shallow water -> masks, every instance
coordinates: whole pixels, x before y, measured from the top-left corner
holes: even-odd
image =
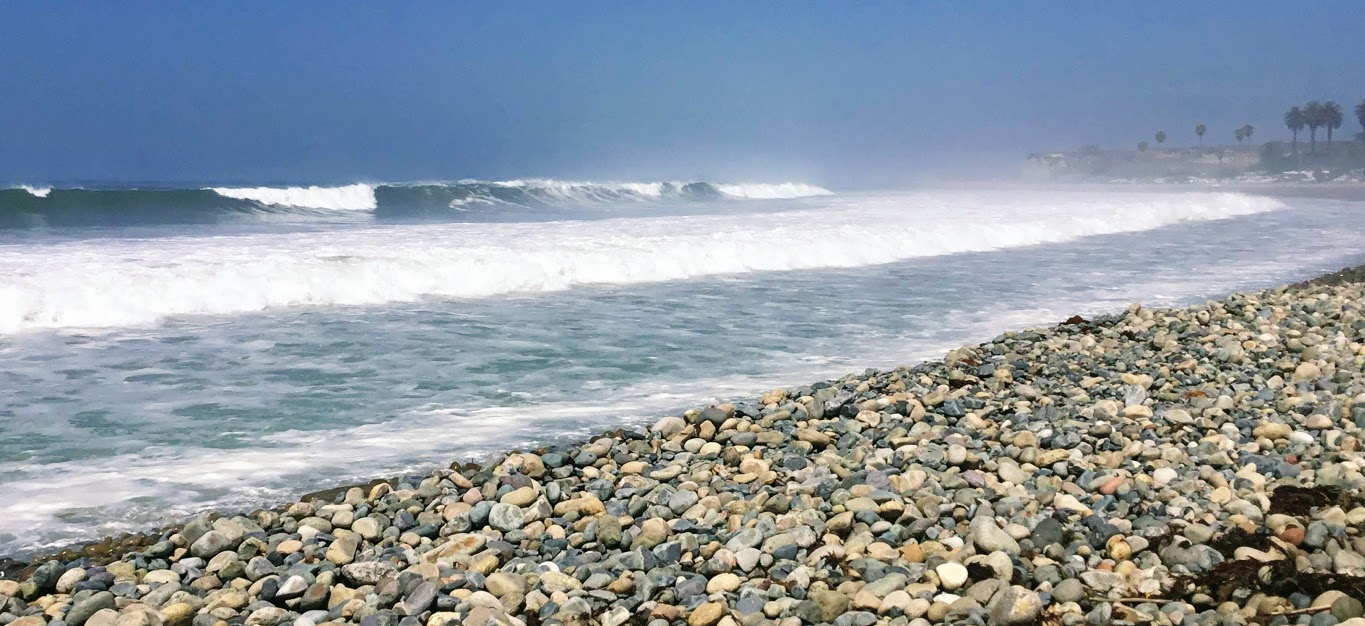
[[[520,222],[457,221],[393,224],[355,221],[24,231],[0,235],[0,374],[0,554],[144,527],[208,507],[250,506],[354,479],[416,470],[462,458],[640,423],[683,408],[868,368],[909,364],[1009,329],[1123,309],[1128,303],[1186,304],[1238,290],[1274,285],[1360,262],[1365,216],[1357,203],[1200,193],[923,191],[697,205],[641,206],[584,221],[568,205]]]

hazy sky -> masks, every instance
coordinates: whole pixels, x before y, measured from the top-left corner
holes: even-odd
[[[602,179],[802,180],[836,186],[897,184],[917,176],[1014,162],[1030,152],[1090,144],[1126,148],[1164,128],[1175,144],[1194,143],[1193,125],[1206,122],[1210,139],[1231,142],[1234,127],[1252,122],[1256,141],[1287,136],[1279,118],[1288,106],[1311,98],[1334,99],[1351,108],[1365,97],[1365,3],[1351,2],[727,2],[157,3],[0,1],[0,182],[83,180],[319,182],[545,176]],[[1350,114],[1339,136],[1350,138],[1360,129]]]

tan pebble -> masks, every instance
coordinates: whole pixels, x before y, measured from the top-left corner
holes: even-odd
[[[711,579],[706,586],[707,593],[721,593],[735,591],[742,583],[742,579],[735,574],[726,572],[718,574]]]
[[[604,512],[605,508],[601,500],[591,495],[585,495],[578,498],[563,501],[555,505],[553,511],[556,516],[561,516],[570,513],[576,513],[583,516],[587,516],[598,515]]]
[[[1134,418],[1152,417],[1153,413],[1150,407],[1142,405],[1133,405],[1125,408],[1123,412],[1125,417]]]
[[[689,626],[712,626],[718,623],[725,614],[726,608],[724,604],[717,602],[708,602],[700,605],[687,615],[687,622]]]
[[[183,602],[177,602],[164,607],[160,612],[161,619],[166,626],[183,626],[190,623],[196,610],[190,604]]]
[[[537,499],[538,495],[534,488],[527,486],[510,491],[499,499],[500,503],[513,505],[519,507],[524,507],[533,503]]]
[[[868,545],[866,551],[867,556],[882,562],[890,562],[896,559],[900,554],[896,549],[883,542],[875,542]]]

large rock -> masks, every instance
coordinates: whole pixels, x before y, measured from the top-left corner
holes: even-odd
[[[350,533],[333,541],[326,551],[326,558],[333,563],[340,565],[346,565],[351,563],[355,558],[360,539],[358,535],[354,533]]]
[[[506,494],[500,498],[500,502],[506,504],[518,507],[524,507],[532,503],[537,499],[538,495],[535,489],[529,486],[525,486],[516,489]]]
[[[485,589],[497,597],[501,598],[512,593],[526,594],[527,586],[525,578],[517,574],[502,572],[495,572],[488,575],[485,581]]]
[[[997,595],[990,612],[989,625],[994,626],[1020,626],[1036,623],[1042,608],[1042,601],[1038,594],[1026,588],[1019,586],[1013,586]]]
[[[474,533],[461,533],[449,537],[446,542],[439,545],[430,551],[422,555],[422,561],[427,563],[448,564],[459,562],[462,558],[473,554],[482,549],[489,539],[483,535]]]
[[[968,571],[966,567],[956,562],[946,562],[939,565],[934,569],[939,578],[942,589],[951,591],[961,587],[968,581]]]
[[[290,620],[290,614],[287,610],[275,607],[263,607],[252,612],[245,621],[246,626],[276,626]]]
[[[82,626],[97,612],[104,609],[114,609],[116,604],[115,596],[111,592],[104,591],[95,593],[81,601],[74,603],[67,612],[64,621],[70,626]]]
[[[433,603],[437,595],[438,589],[432,582],[422,582],[414,587],[407,595],[401,603],[401,612],[407,615],[416,616],[426,611]]]
[[[519,506],[508,503],[493,504],[489,514],[489,523],[492,527],[505,532],[521,529],[525,524],[525,514]]]
[[[979,517],[972,521],[969,532],[971,539],[981,553],[988,553],[1000,551],[1012,554],[1017,554],[1020,548],[1018,542],[997,525],[993,518]]]
[[[393,565],[385,562],[369,561],[345,565],[341,569],[342,575],[348,581],[357,586],[375,584],[385,577],[395,575],[396,571]]]
[[[219,553],[236,547],[232,537],[225,533],[213,529],[200,537],[190,546],[190,552],[193,556],[206,559],[213,557]]]
[[[590,516],[599,515],[605,512],[605,508],[601,500],[594,496],[590,495],[585,495],[580,497],[563,501],[555,505],[553,509],[554,516],[562,516],[570,514],[576,514],[580,516]]]
[[[689,613],[687,617],[687,622],[688,626],[712,626],[720,621],[722,617],[726,614],[727,608],[725,604],[717,602],[707,602],[698,606]]]
[[[59,563],[55,561],[49,561],[37,567],[30,576],[29,581],[39,592],[45,592],[54,590],[60,578],[66,571],[64,567]]]
[[[165,626],[186,626],[190,623],[196,611],[195,607],[188,603],[183,601],[170,604],[161,609],[160,615]]]

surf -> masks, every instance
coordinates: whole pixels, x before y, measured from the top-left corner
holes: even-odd
[[[133,242],[92,239],[0,247],[0,334],[47,328],[102,328],[154,324],[174,316],[239,314],[287,307],[376,305],[432,298],[479,298],[518,293],[542,293],[595,285],[624,285],[765,272],[870,266],[915,258],[1061,242],[1095,235],[1148,230],[1185,222],[1222,219],[1284,208],[1277,199],[1230,193],[1120,193],[921,192],[845,196],[815,207],[777,212],[621,218],[588,221],[423,224],[342,228],[323,231],[253,233],[228,237],[171,236]]]
[[[337,186],[282,186],[179,188],[62,188],[23,186],[0,190],[0,229],[145,226],[295,221],[308,222],[365,218],[400,221],[417,218],[458,220],[467,218],[470,212],[491,213],[510,208],[549,208],[568,211],[578,207],[599,207],[615,205],[642,205],[652,202],[694,203],[729,199],[738,201],[788,199],[833,195],[828,189],[803,183],[759,183],[747,184],[669,181],[649,182],[614,182],[570,181],[538,178],[498,181],[463,180],[456,182],[408,183],[359,183]]]

